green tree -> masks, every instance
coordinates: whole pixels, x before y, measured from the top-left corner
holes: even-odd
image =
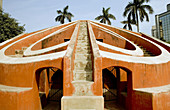
[[[153,12],[153,10],[151,6],[150,5],[146,5],[143,3],[146,3],[150,1],[151,0],[133,0],[133,2],[129,2],[129,3],[125,8],[125,10],[123,14],[124,17],[128,15],[128,21],[131,21],[132,20],[136,22],[137,28],[138,33],[139,31],[139,19],[140,17],[140,21],[143,22],[144,18],[146,18],[146,21],[150,22],[149,21],[148,12],[147,14],[146,10],[149,11],[149,14],[152,14]]]
[[[106,23],[110,25],[111,25],[111,23],[110,19],[116,20],[116,17],[113,15],[108,13],[108,12],[110,9],[110,7],[106,9],[103,7],[102,13],[103,14],[98,16],[94,19],[96,20],[100,20],[100,22],[106,24]]]
[[[125,20],[120,22],[123,24],[125,24],[123,28],[124,29],[126,29],[129,28],[127,29],[132,31],[132,25],[136,25],[136,22],[132,20],[131,21]]]
[[[0,8],[0,43],[4,41],[14,37],[24,32],[25,31],[24,26],[23,24],[23,26],[19,26],[19,24],[16,19],[12,18],[11,17],[8,13],[6,13],[2,10]]]
[[[57,9],[57,14],[60,14],[55,18],[56,22],[61,22],[59,23],[64,24],[65,23],[65,19],[66,17],[68,21],[71,22],[71,18],[75,16],[71,13],[67,11],[69,6],[68,5],[62,10],[64,11],[58,10]]]

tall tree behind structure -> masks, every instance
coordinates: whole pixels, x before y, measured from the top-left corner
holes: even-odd
[[[110,19],[116,20],[116,17],[113,15],[108,13],[108,12],[110,9],[110,7],[106,9],[103,7],[102,13],[103,14],[98,16],[94,19],[96,20],[100,20],[100,22],[106,24],[106,23],[110,25],[111,25],[111,23]]]
[[[71,22],[71,18],[75,16],[71,13],[67,11],[68,9],[68,5],[62,10],[64,11],[58,10],[57,11],[58,15],[59,14],[55,19],[57,23],[57,21],[60,22],[62,24],[66,23],[65,22],[66,17],[68,21]]]
[[[149,0],[133,0],[133,2],[129,2],[129,3],[125,8],[125,10],[123,14],[124,18],[126,16],[128,16],[128,21],[132,21],[131,20],[135,22],[136,22],[137,28],[138,33],[139,31],[139,18],[142,23],[145,17],[147,22],[148,21],[149,21],[148,13],[145,11],[148,10],[150,15],[151,14],[153,13],[153,10],[151,6],[149,5],[145,5],[144,3],[151,1]]]
[[[0,9],[2,9],[3,0],[0,0]]]
[[[12,18],[11,18],[9,14],[4,12],[0,9],[0,43],[11,38],[16,36],[24,32],[25,31],[24,26],[19,26],[19,24],[16,19]]]
[[[123,29],[127,29],[127,28],[132,31],[132,25],[136,25],[135,21],[131,20],[132,21],[125,20],[120,22],[123,24],[125,24],[123,28]]]

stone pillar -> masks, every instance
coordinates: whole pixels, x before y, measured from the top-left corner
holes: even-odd
[[[117,100],[119,104],[121,100],[120,99],[121,95],[120,84],[120,68],[116,67],[115,66],[116,71],[117,81]]]

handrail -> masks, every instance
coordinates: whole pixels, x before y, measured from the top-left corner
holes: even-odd
[[[93,79],[94,83],[92,87],[92,90],[94,94],[98,96],[102,96],[103,93],[102,88],[102,68],[101,70],[102,66],[102,58],[99,51],[99,48],[96,42],[95,36],[92,29],[90,22],[88,20],[88,25],[89,37],[91,45],[92,53],[92,62],[93,66],[92,64],[93,70]]]
[[[63,60],[64,65],[62,66],[64,66],[63,75],[64,82],[63,87],[63,96],[69,96],[73,94],[73,90],[74,88],[72,83],[71,82],[73,81],[73,77],[74,63],[75,53],[77,41],[79,27],[80,23],[78,22],[75,28],[71,38],[70,41],[69,45],[68,43],[67,51],[64,57],[64,62]]]

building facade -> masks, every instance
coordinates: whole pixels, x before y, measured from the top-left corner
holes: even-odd
[[[157,38],[162,39],[160,40],[164,40],[168,42],[170,41],[170,4],[168,4],[167,7],[167,11],[163,13],[156,15],[155,14],[156,28],[156,34]]]
[[[156,34],[156,26],[152,26],[152,28],[151,32],[153,37],[154,37],[158,36]]]
[[[138,33],[108,25],[87,20],[80,20],[52,27],[29,33],[25,33],[17,36],[0,44],[0,110],[70,110],[114,110],[119,108],[129,110],[169,110],[170,106],[170,45],[167,44],[159,40],[142,33]]]

